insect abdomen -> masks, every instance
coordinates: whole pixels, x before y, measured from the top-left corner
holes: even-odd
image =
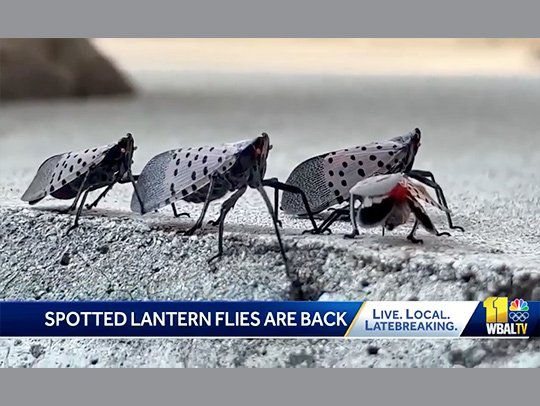
[[[358,220],[365,226],[368,227],[372,227],[377,225],[384,221],[390,213],[394,206],[394,202],[392,198],[385,198],[379,203],[375,203],[368,207],[361,207],[359,210]]]
[[[210,201],[213,201],[221,198],[226,195],[230,187],[230,183],[220,175],[216,177]],[[206,199],[210,185],[208,184],[184,198],[183,200],[193,203],[203,203]]]

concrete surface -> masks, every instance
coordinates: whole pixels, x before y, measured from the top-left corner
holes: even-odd
[[[304,283],[304,289],[312,299],[361,300],[479,300],[501,294],[540,301],[540,78],[465,78],[248,75],[135,71],[143,95],[133,100],[36,103],[2,106],[0,118],[0,298],[36,300],[267,299],[288,300],[288,282],[269,217],[257,192],[250,191],[231,213],[226,225],[225,257],[213,268],[205,261],[218,250],[213,227],[189,238],[175,232],[189,228],[200,207],[182,203],[181,208],[192,213],[192,219],[175,219],[168,208],[141,218],[129,212],[130,185],[117,185],[97,209],[84,213],[80,227],[67,238],[63,234],[74,218],[54,211],[68,203],[48,199],[31,208],[19,200],[41,162],[55,153],[108,143],[132,131],[138,147],[133,171],[138,172],[152,156],[167,149],[233,141],[268,132],[274,147],[270,154],[267,175],[284,179],[297,163],[318,153],[402,134],[418,126],[424,134],[415,167],[433,171],[445,191],[456,223],[466,228],[466,232],[452,231],[452,236],[437,238],[420,231],[424,246],[411,245],[405,238],[410,227],[403,227],[382,237],[379,230],[365,231],[353,242],[341,236],[350,229],[347,223],[336,226],[332,236],[301,236],[309,222],[282,215],[284,239],[292,265]],[[0,339],[0,365],[4,367],[168,366],[357,367],[474,367],[505,366],[540,367],[540,340],[175,340],[153,339],[127,340],[96,340]],[[445,230],[444,215],[429,211],[440,230]],[[216,217],[220,204],[212,204],[208,219]],[[62,256],[70,258],[67,265],[60,264]]]

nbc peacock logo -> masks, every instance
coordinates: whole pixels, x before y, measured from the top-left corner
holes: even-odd
[[[515,299],[511,303],[509,309],[510,310],[508,316],[511,321],[515,323],[522,322],[526,321],[529,317],[529,307],[527,302],[522,299]]]

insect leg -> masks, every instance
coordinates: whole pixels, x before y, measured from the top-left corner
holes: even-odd
[[[98,197],[95,201],[90,204],[85,205],[88,210],[96,207],[99,202],[112,188],[116,183],[124,184],[125,183],[132,183],[141,208],[143,208],[142,199],[141,199],[135,182],[136,180],[134,176],[132,175],[131,170],[125,172],[124,176],[119,176],[109,185],[107,187]],[[137,179],[138,179],[139,175],[136,175]],[[144,209],[142,209],[142,213],[144,213]]]
[[[407,238],[414,243],[423,243],[423,241],[415,238],[414,234],[420,223],[430,232],[438,236],[450,236],[449,232],[438,232],[436,228],[427,214],[424,210],[421,205],[416,202],[409,200],[408,204],[415,216],[415,224],[413,227],[413,229]]]
[[[173,203],[171,203],[172,210],[175,217],[185,216],[190,217],[190,214],[186,212],[180,213],[177,212],[176,205]]]
[[[352,232],[349,234],[345,234],[344,237],[345,238],[351,239],[356,237],[359,233],[358,231],[358,227],[356,221],[356,217],[354,211],[354,204],[357,197],[351,193],[350,200],[349,208],[350,212],[350,217],[352,225]]]
[[[79,226],[78,225],[78,221],[84,206],[84,203],[91,189],[87,189],[83,195],[81,202],[79,205],[76,215],[74,223],[66,232],[66,236],[74,229]]]
[[[447,209],[449,209],[442,189],[440,185],[436,181],[432,172],[421,170],[411,170],[407,175],[431,187],[435,190],[440,204]],[[464,227],[453,225],[453,222],[450,213],[446,213],[447,218],[450,229],[459,229],[460,231],[464,231]]]
[[[246,192],[247,186],[243,186],[238,190],[228,199],[222,204],[219,217],[216,223],[219,224],[218,233],[218,254],[208,260],[208,263],[210,263],[223,255],[223,240],[224,222],[225,218],[228,213],[234,206],[239,198]]]
[[[145,214],[144,206],[137,187],[136,182],[139,179],[140,175],[133,175],[131,170],[131,166],[129,166],[126,171],[124,175],[118,181],[118,183],[122,184],[127,183],[132,183],[133,187],[141,208],[141,214]]]
[[[417,239],[414,235],[418,227],[419,223],[418,219],[416,217],[415,222],[411,231],[407,237],[407,239],[413,243],[418,243],[423,244],[423,240],[419,239]]]
[[[340,215],[337,221],[344,221],[349,222],[350,220],[349,206],[348,205],[344,208],[329,208],[328,211],[338,211]]]
[[[138,181],[139,175],[132,175],[131,168],[127,170],[127,175],[128,179],[132,184],[134,188],[134,191],[136,195],[140,205],[141,209],[141,214],[145,213],[143,202],[140,196],[138,188],[136,184],[137,179]],[[122,183],[121,179],[118,183]]]
[[[86,185],[87,180],[89,176],[89,170],[86,174],[74,200],[70,207],[66,210],[61,211],[62,213],[66,213],[70,211],[75,209],[79,200],[80,197]]]
[[[129,183],[134,181],[138,181],[140,175],[134,175],[130,172],[132,171],[130,170],[123,175],[119,181],[118,179],[118,183],[122,184]]]
[[[278,219],[278,190],[286,191],[292,193],[300,194],[308,216],[313,226],[313,229],[308,231],[315,234],[319,234],[319,229],[314,219],[313,213],[311,209],[307,198],[303,190],[295,186],[289,185],[278,181],[277,178],[270,178],[262,181],[262,185],[271,187],[275,189],[275,216],[276,222]]]
[[[83,209],[85,201],[90,191],[88,188],[83,195],[77,211],[74,224],[70,228],[66,234],[67,235],[70,231],[78,226],[78,221]]]
[[[60,213],[65,214],[66,214],[72,211],[76,208],[77,204],[77,197],[67,209],[63,209],[59,211]]]
[[[194,226],[185,232],[185,235],[193,235],[194,232],[202,226],[203,220],[208,208],[214,187],[216,177],[212,176],[210,180],[209,188],[208,191],[203,207],[202,211],[197,221]]]
[[[93,203],[85,205],[87,209],[91,209],[97,206],[98,202],[107,194],[114,185],[115,182],[114,182],[107,186],[107,187],[98,197]]]
[[[280,227],[282,227],[282,223],[279,219],[279,190],[278,188],[274,188],[274,207],[275,217],[276,221]],[[277,178],[272,178],[275,179],[277,182]]]
[[[333,234],[329,227],[336,221],[341,217],[345,215],[349,215],[349,211],[348,207],[344,208],[341,208],[333,209],[331,214],[325,219],[319,227],[319,231],[318,234],[324,234],[327,230],[329,234]],[[310,231],[311,230],[307,230],[303,232],[305,233]]]
[[[287,275],[292,281],[293,277],[288,266],[288,261],[283,245],[281,237],[272,206],[270,201],[264,189],[264,185],[260,185],[257,189],[263,198],[267,206],[267,208],[272,218],[276,235],[277,237],[280,248],[280,251],[284,261]],[[277,211],[277,206],[276,209]],[[296,279],[298,278],[293,278]]]
[[[278,208],[279,204],[279,190],[281,190],[277,187],[274,187],[274,209],[275,219],[279,226],[282,227],[282,223],[279,219],[279,212]],[[266,186],[273,187],[272,185],[275,183],[279,183],[278,179],[276,178],[272,178],[270,179],[262,180],[263,186]]]

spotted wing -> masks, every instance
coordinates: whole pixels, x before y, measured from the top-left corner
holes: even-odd
[[[444,207],[432,198],[431,196],[424,186],[404,175],[400,181],[401,185],[405,187],[413,199],[417,201],[422,201],[431,205],[447,213],[450,211]]]
[[[140,202],[134,192],[131,203],[131,210],[142,214],[165,207],[173,202],[186,197],[209,184],[212,175],[224,173],[233,166],[237,159],[238,154],[250,145],[255,140],[246,140],[235,143],[224,144],[216,147],[210,146],[195,148],[182,148],[164,152],[153,157],[146,165],[141,172],[137,182],[137,188],[144,207],[141,209]]]
[[[66,185],[87,172],[92,167],[99,165],[104,158],[106,154],[116,143],[103,146],[79,151],[74,151],[56,155],[46,160],[39,168],[32,182],[21,198],[24,201],[34,202],[41,199]]]
[[[341,204],[350,197],[350,188],[362,180],[378,174],[396,173],[404,171],[411,144],[396,138],[382,143],[375,142],[362,146],[358,146],[328,153],[310,159],[297,166],[289,176],[286,183],[298,187],[304,191],[312,210],[316,213],[336,204]],[[288,192],[284,192],[282,196],[281,208],[286,212],[292,214],[306,214],[300,195]]]

